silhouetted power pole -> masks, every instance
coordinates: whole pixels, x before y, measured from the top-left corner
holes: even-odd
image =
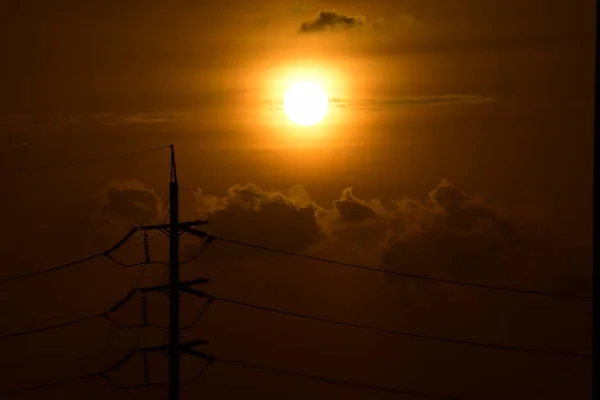
[[[144,226],[140,227],[141,230],[159,230],[169,236],[169,278],[168,285],[155,288],[168,290],[169,306],[169,322],[168,326],[169,336],[168,346],[159,346],[151,350],[167,350],[169,359],[169,400],[180,400],[180,354],[184,352],[188,353],[192,352],[191,346],[202,345],[208,343],[203,340],[180,344],[180,293],[185,292],[201,297],[207,297],[204,293],[191,289],[191,284],[207,283],[208,279],[199,279],[189,282],[179,282],[179,236],[183,233],[189,233],[199,237],[206,237],[206,233],[193,229],[194,226],[205,225],[208,221],[198,220],[179,223],[179,190],[176,167],[174,146],[171,144],[171,168],[169,190],[169,201],[170,219],[169,224]]]
[[[180,358],[179,339],[180,305],[179,298],[180,294],[179,277],[179,206],[178,191],[179,191],[175,159],[174,147],[171,145],[171,168],[169,190],[170,213],[169,234],[170,261],[169,264],[169,359],[169,400],[179,400],[180,384]]]
[[[599,229],[600,223],[600,208],[598,203],[600,200],[600,163],[598,150],[600,139],[600,112],[599,108],[600,94],[600,52],[599,54],[600,40],[600,1],[596,1],[596,37],[595,44],[596,48],[595,55],[595,97],[594,101],[595,105],[594,110],[594,188],[593,211],[594,227],[593,240],[594,244],[593,249],[593,335],[593,349],[592,398],[600,398],[600,261],[600,233]]]

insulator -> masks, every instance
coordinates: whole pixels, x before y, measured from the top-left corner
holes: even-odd
[[[147,300],[147,296],[146,292],[143,292],[142,299],[142,313],[143,325],[146,326],[148,325],[148,313]]]
[[[125,245],[132,237],[137,231],[139,229],[135,228],[133,228],[128,231],[126,235],[118,241],[116,243],[111,249],[111,251],[114,251],[119,249]]]
[[[151,263],[150,262],[150,255],[149,244],[149,240],[148,236],[147,231],[144,231],[144,236],[143,240],[144,246],[144,255],[145,259],[144,263],[147,264]]]

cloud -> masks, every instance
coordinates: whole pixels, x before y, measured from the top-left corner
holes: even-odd
[[[105,189],[100,200],[100,216],[103,223],[112,225],[117,224],[123,224],[128,226],[135,225],[142,225],[155,223],[160,219],[160,215],[162,211],[162,200],[154,190],[146,188],[144,184],[133,180],[113,180]]]
[[[334,29],[340,27],[344,29],[359,29],[365,27],[365,18],[361,16],[348,16],[332,10],[319,11],[319,12],[314,20],[302,23],[299,29],[299,33],[310,33],[323,31],[329,29]]]
[[[498,210],[459,189],[447,180],[442,180],[438,187],[429,193],[429,199],[424,205],[406,200],[397,204],[396,214],[406,221],[414,221],[416,225],[388,239],[388,248],[382,256],[382,267],[388,269],[415,270],[436,276],[449,274],[453,276],[476,275],[478,271],[500,266],[502,249],[507,248],[508,241],[515,232],[511,229],[510,220],[503,218]]]
[[[85,114],[75,114],[58,117],[61,122],[69,124],[78,124],[89,123],[98,124],[106,126],[122,126],[146,124],[172,123],[189,121],[193,119],[191,113],[180,111],[155,111],[149,112],[128,114],[108,113],[100,113],[84,115]]]
[[[290,189],[286,195],[279,192],[267,192],[252,183],[245,185],[236,185],[229,189],[229,197],[221,198],[199,192],[198,201],[198,210],[201,215],[210,220],[209,229],[220,235],[239,240],[245,240],[252,238],[252,243],[273,246],[290,251],[303,251],[316,242],[324,239],[324,235],[317,221],[315,213],[316,205],[310,201],[306,201],[307,196],[303,189],[298,187]]]
[[[197,210],[201,216],[209,221],[208,229],[215,234],[241,241],[353,263],[365,264],[381,268],[476,282],[497,277],[516,280],[532,279],[532,283],[538,284],[541,277],[545,277],[548,285],[556,285],[556,278],[565,274],[565,270],[555,271],[547,266],[552,263],[552,256],[543,256],[549,247],[565,245],[533,217],[514,210],[510,210],[462,190],[444,178],[429,194],[425,202],[403,197],[385,208],[379,199],[362,199],[356,196],[351,188],[344,189],[339,198],[327,206],[317,205],[302,186],[296,186],[285,192],[264,190],[253,184],[232,186],[226,198],[197,191]],[[574,275],[572,289],[577,290],[584,286],[580,272],[586,269],[585,260],[577,266],[571,265],[569,274]]]
[[[332,98],[330,101],[334,106],[346,109],[368,111],[374,111],[383,110],[394,107],[408,107],[431,106],[441,106],[457,104],[478,104],[494,102],[497,100],[489,97],[479,95],[459,94],[449,94],[445,95],[405,97],[388,100],[368,99],[350,99]]]

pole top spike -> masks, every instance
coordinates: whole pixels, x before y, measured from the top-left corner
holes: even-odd
[[[174,145],[172,143],[169,147],[171,151],[171,171],[170,182],[175,183],[179,182],[178,181],[177,176],[176,166]]]

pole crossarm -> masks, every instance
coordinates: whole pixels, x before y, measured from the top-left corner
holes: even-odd
[[[181,282],[179,284],[180,290],[188,292],[188,293],[198,295],[198,293],[204,293],[190,288],[190,286],[207,283],[211,280],[204,278],[198,278],[193,280]],[[137,290],[140,292],[159,292],[163,293],[169,290],[170,287],[169,284],[162,284],[164,285],[159,285],[142,288]],[[199,296],[202,297],[206,297],[205,293],[204,295]],[[196,291],[197,293],[191,293]]]
[[[178,228],[184,230],[189,229],[195,226],[205,225],[208,224],[208,221],[202,220],[191,220],[193,221],[182,222],[178,223]],[[169,230],[171,224],[157,224],[155,225],[149,225],[137,226],[135,230],[140,230],[144,231],[151,230]]]
[[[158,345],[156,346],[151,346],[140,348],[134,350],[129,354],[127,359],[120,364],[121,365],[136,354],[136,352],[143,353],[155,352],[168,353],[169,349],[169,345]],[[184,342],[179,344],[179,348],[182,353],[192,354],[193,350],[192,347],[199,346],[203,346],[209,344],[209,341],[205,340],[191,340],[193,341]]]
[[[192,288],[186,287],[185,287],[181,289],[183,292],[202,298],[211,297],[205,293],[206,292],[196,290]]]
[[[208,237],[207,233],[194,229],[190,227],[184,227],[180,230],[185,233],[186,233],[202,238]]]

